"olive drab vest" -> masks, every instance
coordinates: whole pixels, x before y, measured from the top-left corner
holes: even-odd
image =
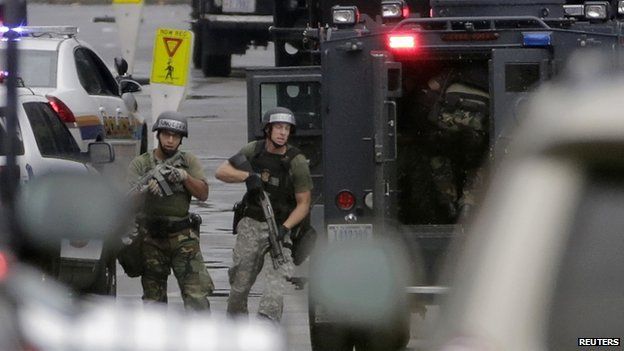
[[[185,187],[181,184],[169,184],[173,192],[173,195],[166,197],[159,197],[148,193],[145,199],[143,210],[143,214],[150,216],[171,216],[180,217],[187,216],[190,207],[191,195]],[[150,170],[157,165],[156,164],[154,157],[150,152],[143,155],[148,158],[143,160]],[[176,151],[182,155],[181,160],[176,166],[188,170],[189,166],[186,159],[184,151]]]
[[[267,152],[265,146],[265,140],[261,140],[256,143],[253,156],[249,160],[254,171],[259,174],[263,182],[264,190],[268,193],[275,215],[277,223],[282,223],[286,220],[290,213],[296,206],[296,202],[293,183],[290,171],[290,167],[292,159],[301,153],[299,149],[289,145],[287,151],[284,155],[274,154]],[[257,201],[249,201],[249,195],[245,194],[246,209],[245,215],[257,220],[264,221],[264,215],[262,209]]]

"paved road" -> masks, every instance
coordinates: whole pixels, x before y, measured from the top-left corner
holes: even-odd
[[[190,118],[190,138],[184,141],[183,148],[198,155],[209,178],[210,188],[209,200],[204,203],[192,203],[192,209],[201,214],[203,219],[201,241],[202,251],[217,289],[211,300],[214,314],[224,314],[229,286],[227,279],[227,268],[231,263],[231,250],[235,241],[231,231],[232,205],[243,195],[244,185],[225,185],[214,178],[215,169],[222,161],[235,153],[246,141],[246,97],[244,67],[273,65],[272,49],[257,48],[250,51],[246,56],[233,56],[234,72],[231,78],[204,78],[199,70],[193,70],[187,99],[179,110]],[[34,4],[28,6],[30,25],[77,25],[80,29],[79,37],[91,43],[111,67],[114,57],[120,55],[117,25],[113,23],[92,23],[94,17],[114,14],[111,6],[51,5]],[[145,6],[137,50],[134,75],[138,77],[148,77],[151,69],[151,60],[155,30],[159,27],[188,29],[190,7],[185,5],[163,6]],[[286,327],[290,350],[310,350],[307,317],[307,298],[305,290],[297,290],[293,288],[286,298],[286,308],[283,323]],[[140,304],[141,289],[138,279],[130,279],[120,273],[118,281],[118,301]],[[182,309],[182,303],[175,279],[170,279],[169,284],[170,309]],[[139,109],[144,116],[151,116],[148,85],[138,97]],[[250,301],[250,310],[255,311],[262,285],[254,287]]]

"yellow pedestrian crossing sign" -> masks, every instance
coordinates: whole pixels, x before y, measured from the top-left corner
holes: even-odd
[[[157,83],[181,86],[185,86],[188,78],[191,52],[191,44],[193,41],[193,33],[187,30],[158,28],[156,34],[153,56],[152,71],[150,79],[151,83]]]

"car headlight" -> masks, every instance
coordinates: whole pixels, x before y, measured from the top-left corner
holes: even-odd
[[[607,4],[605,3],[585,3],[585,14],[586,18],[591,19],[606,19],[607,17]]]
[[[383,1],[382,4],[382,16],[384,19],[399,18],[403,17],[403,5],[401,1]]]
[[[563,5],[566,16],[582,17],[584,16],[585,6],[581,4],[575,4],[571,5]]]
[[[356,24],[359,20],[359,9],[355,6],[333,6],[332,9],[332,15],[333,23],[337,25]]]

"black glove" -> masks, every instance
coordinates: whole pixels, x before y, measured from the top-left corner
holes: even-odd
[[[245,181],[248,193],[259,193],[262,189],[263,191],[263,183],[261,179],[259,174],[255,173],[251,173],[246,179]]]
[[[281,226],[278,229],[278,239],[279,241],[283,241],[285,237],[290,235],[292,231],[283,225],[279,225]]]

